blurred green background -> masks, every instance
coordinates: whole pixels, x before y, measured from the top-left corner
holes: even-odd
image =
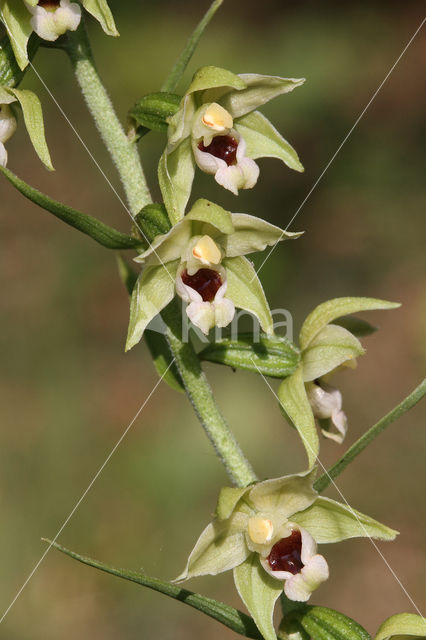
[[[115,256],[25,201],[3,179],[0,183],[1,228],[0,277],[2,295],[0,492],[2,523],[0,530],[0,610],[5,610],[45,549],[40,536],[53,537],[158,379],[143,345],[123,355],[129,304],[116,272]],[[300,240],[277,247],[261,273],[271,305],[292,310],[296,329],[309,311],[321,301],[340,295],[368,295],[403,302],[401,310],[367,316],[381,331],[364,340],[369,352],[356,369],[335,380],[344,393],[344,407],[351,421],[347,445],[413,389],[425,369],[425,137],[425,34],[421,31],[291,227],[307,232]],[[200,65],[215,64],[239,72],[255,72],[307,78],[306,85],[263,109],[299,152],[307,171],[301,176],[273,160],[261,160],[261,177],[255,190],[243,192],[237,200],[199,172],[194,197],[207,196],[232,210],[251,213],[285,226],[421,21],[425,6],[419,2],[262,2],[236,0],[224,2],[191,63],[185,82]],[[185,397],[161,384],[59,539],[64,545],[107,562],[169,579],[179,573],[195,540],[212,513],[219,488],[228,482]],[[0,637],[8,640],[135,639],[233,638],[235,634],[177,602],[85,567],[51,551],[1,626]],[[424,565],[425,513],[424,414],[419,406],[393,426],[338,479],[339,487],[352,505],[402,531],[396,543],[378,546],[417,605],[423,607],[426,584]],[[127,109],[143,94],[157,89],[208,2],[110,1],[122,37],[109,40],[92,20],[89,24],[99,69],[123,120]],[[10,168],[46,193],[127,231],[128,216],[33,72],[29,72],[24,85],[37,91],[43,103],[48,139],[57,171],[49,175],[37,161],[22,126],[8,145]],[[271,391],[253,374],[220,369],[206,366],[220,405],[261,478],[302,470],[306,460],[299,440],[283,420]],[[414,610],[396,579],[368,540],[356,540],[324,548],[333,577],[314,594],[313,602],[334,607],[357,619],[372,633],[389,614]],[[79,94],[64,54],[45,50],[36,57],[35,66],[115,187],[121,188]],[[229,575],[190,582],[189,587],[241,607]],[[165,140],[157,133],[144,138],[141,151],[151,183],[155,186],[155,166]],[[325,440],[320,459],[327,466],[342,453],[340,446]]]

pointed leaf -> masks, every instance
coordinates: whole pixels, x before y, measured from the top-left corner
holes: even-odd
[[[96,560],[78,554],[65,548],[57,543],[46,540],[50,544],[63,553],[85,565],[93,567],[111,575],[136,583],[184,603],[196,609],[243,636],[257,640],[262,640],[261,636],[251,618],[237,609],[223,603],[190,591],[170,583],[138,572],[116,568]]]
[[[208,525],[203,531],[190,555],[185,570],[174,581],[182,581],[196,576],[207,575],[216,575],[231,569],[242,563],[250,553],[245,542],[245,532],[247,525],[247,515],[237,512],[229,519],[220,521],[216,520]]]
[[[22,108],[25,124],[33,146],[38,156],[48,170],[54,171],[51,160],[45,137],[45,132],[41,104],[36,94],[31,91],[26,90],[10,89],[19,102]]]
[[[298,431],[304,445],[308,458],[310,469],[314,464],[319,452],[319,441],[312,410],[307,396],[303,379],[303,370],[301,366],[293,375],[285,379],[281,384],[278,390],[278,395],[280,402],[282,408],[288,418]]]
[[[238,213],[232,213],[232,221],[234,232],[226,232],[231,234],[217,237],[218,241],[224,249],[227,257],[234,257],[244,255],[250,253],[262,251],[268,246],[274,246],[277,242],[292,239],[298,238],[302,233],[285,232],[280,228],[254,216]]]
[[[82,3],[85,9],[101,24],[102,28],[107,35],[114,36],[119,36],[114,20],[113,16],[106,0],[82,0]]]
[[[32,32],[32,28],[30,22],[31,16],[22,0],[1,0],[0,3],[1,18],[7,30],[16,60],[21,70],[25,69],[28,64],[27,43]]]
[[[242,117],[235,121],[235,128],[240,133],[247,145],[246,151],[246,155],[253,159],[267,157],[271,157],[280,159],[290,168],[300,172],[304,171],[303,165],[301,164],[297,153],[290,144],[286,141],[265,116],[257,110]]]
[[[246,88],[239,91],[230,91],[224,96],[220,98],[220,104],[232,114],[233,118],[238,118],[253,111],[277,96],[287,93],[300,86],[305,82],[305,79],[296,79],[254,74],[240,74],[239,78],[245,83]]]
[[[186,216],[187,220],[202,222],[213,225],[217,229],[223,234],[230,234],[234,233],[233,218],[230,213],[218,205],[205,199],[198,199],[194,204]]]
[[[292,519],[301,526],[307,529],[318,543],[332,543],[355,537],[369,537],[382,540],[393,540],[399,533],[388,527],[350,507],[330,499],[321,496],[309,507],[302,512],[295,514]]]
[[[303,365],[303,378],[305,382],[311,381],[323,376],[332,371],[342,364],[356,358],[364,353],[364,349],[358,339],[348,331],[342,327],[328,323],[312,340],[307,348],[303,353],[302,359]]]
[[[254,485],[248,496],[251,503],[255,506],[258,511],[270,512],[279,512],[283,517],[292,518],[293,514],[303,510],[312,505],[317,497],[317,493],[312,487],[314,479],[316,475],[316,468],[310,471],[298,474],[294,474],[260,482]]]
[[[240,500],[248,491],[250,487],[226,487],[221,489],[216,509],[216,515],[219,520],[225,520],[229,518]]]
[[[134,346],[140,341],[145,329],[149,323],[173,298],[175,294],[175,279],[179,261],[175,261],[162,265],[149,266],[145,267],[138,279],[132,293],[128,334],[126,344],[126,352]]]
[[[264,639],[267,640],[276,640],[276,635],[273,623],[273,615],[276,601],[281,594],[283,589],[283,583],[271,577],[261,566],[259,561],[258,554],[252,553],[245,562],[234,569],[234,578],[235,584],[240,596],[255,622]]]
[[[225,69],[213,66],[206,66],[201,68],[195,73],[192,81],[187,93],[188,94],[198,91],[203,91],[214,88],[230,87],[238,90],[245,89],[246,83],[237,75]],[[206,100],[202,99],[204,103]]]
[[[300,363],[300,352],[292,343],[285,338],[279,336],[262,334],[258,335],[251,333],[247,334],[239,334],[237,341],[229,338],[222,339],[210,344],[198,354],[201,360],[219,363],[238,369],[246,370],[272,377],[283,378],[293,374]]]
[[[263,330],[268,334],[273,334],[273,322],[270,310],[260,281],[252,264],[245,257],[241,256],[240,257],[226,258],[222,262],[227,271],[227,278],[228,282],[226,296],[233,301],[236,307],[243,309],[252,313],[257,317]]]
[[[395,638],[395,640],[414,640],[413,635],[419,640],[422,638],[426,638],[426,619],[418,615],[410,613],[400,613],[392,616],[383,622],[378,631],[375,637],[375,640],[390,640],[390,638]]]
[[[315,640],[371,640],[371,637],[365,629],[355,621],[341,613],[329,608],[316,606],[307,606],[299,611],[295,611],[292,616],[303,628],[308,634],[310,638],[315,638]]]
[[[144,335],[146,343],[150,352],[156,369],[161,379],[164,381],[173,389],[181,392],[185,390],[180,374],[174,360],[167,341],[163,334],[150,330],[146,330]]]
[[[398,308],[400,304],[372,298],[356,297],[343,297],[330,300],[321,304],[310,313],[303,324],[300,334],[300,346],[303,351],[321,329],[337,318],[353,313],[370,310],[380,310]]]
[[[51,213],[64,222],[89,236],[100,244],[108,248],[121,250],[136,248],[140,245],[140,241],[137,239],[120,232],[108,226],[91,216],[80,212],[74,209],[52,199],[33,188],[20,179],[8,169],[0,167],[1,172],[18,191],[27,198],[39,206]]]
[[[180,221],[184,217],[185,210],[191,191],[195,170],[195,164],[192,151],[190,138],[186,138],[169,154],[165,151],[161,157],[158,169],[158,177],[161,191],[163,198],[170,220],[173,225]]]

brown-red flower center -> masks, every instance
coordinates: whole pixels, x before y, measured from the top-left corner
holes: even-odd
[[[42,7],[49,10],[53,10],[59,7],[60,5],[60,0],[38,0],[38,6]]]
[[[288,571],[294,575],[300,572],[304,565],[301,559],[302,542],[300,530],[293,530],[291,535],[278,541],[272,548],[270,553],[267,559],[270,566],[273,571]]]
[[[220,274],[216,271],[211,269],[203,268],[197,271],[194,275],[189,275],[186,270],[182,273],[181,277],[184,284],[190,287],[199,293],[205,302],[212,302],[214,299],[217,292],[223,283]]]
[[[228,166],[236,164],[237,161],[236,156],[238,145],[238,141],[233,137],[229,135],[222,136],[215,136],[209,146],[204,146],[202,141],[198,144],[198,148],[203,152],[209,153],[216,157],[225,161]]]

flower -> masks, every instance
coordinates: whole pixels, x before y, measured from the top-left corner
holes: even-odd
[[[8,156],[4,143],[10,139],[16,131],[17,123],[11,108],[8,103],[0,103],[0,166],[6,167]]]
[[[159,165],[160,184],[164,201],[173,224],[183,217],[194,177],[195,164],[206,173],[212,174],[220,185],[237,195],[239,190],[251,188],[256,184],[260,171],[255,161],[259,157],[275,157],[281,159],[287,166],[298,171],[304,171],[295,151],[266,118],[256,109],[278,95],[289,92],[303,84],[304,80],[254,74],[236,75],[224,69],[210,66],[198,70],[182,100],[176,113],[168,118],[168,143]]]
[[[29,11],[32,15],[30,22],[33,31],[41,38],[48,41],[54,41],[68,30],[73,31],[77,29],[81,20],[81,9],[78,4],[69,0],[38,0],[37,4],[33,6],[26,1],[26,5]]]
[[[307,396],[313,412],[314,417],[318,419],[324,436],[337,442],[342,443],[346,435],[347,429],[347,417],[342,408],[342,395],[339,390],[326,383],[321,379],[308,383],[307,382],[306,387]],[[331,425],[333,425],[336,431],[331,430]]]
[[[194,205],[189,213],[167,233],[157,236],[149,248],[134,259],[143,264],[144,268],[134,288],[132,297],[129,330],[126,349],[130,349],[140,340],[147,325],[174,297],[175,293],[188,304],[186,314],[193,324],[206,334],[214,326],[225,327],[233,320],[236,306],[255,314],[266,333],[273,333],[271,314],[260,282],[252,265],[244,256],[255,251],[261,251],[281,240],[298,237],[299,233],[288,233],[262,220],[246,214],[232,214],[209,201],[200,199]]]
[[[316,469],[256,483],[245,488],[223,488],[220,494],[215,518],[202,532],[189,557],[185,569],[175,581],[179,582],[197,576],[209,574],[213,575],[233,569],[235,582],[239,593],[265,638],[274,638],[272,619],[274,605],[282,590],[290,600],[306,602],[314,591],[330,576],[326,559],[317,552],[317,544],[338,542],[354,537],[370,537],[386,540],[394,540],[397,532],[339,502],[319,496],[313,487]]]

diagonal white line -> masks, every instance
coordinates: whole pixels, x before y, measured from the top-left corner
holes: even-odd
[[[1,624],[24,590],[36,572],[54,544],[95,483],[118,448],[141,413],[160,384],[172,365],[174,364],[175,358],[174,358],[146,398],[133,418],[103,463],[96,473],[86,489],[64,521],[57,533],[45,551],[30,573],[21,587],[3,614],[0,619]]]
[[[370,535],[356,513],[350,505],[336,483],[331,477],[323,464],[317,456],[318,463],[324,472],[329,478],[331,482],[354,517],[363,531],[365,535],[369,540],[384,562],[394,578],[397,582],[418,614],[422,617],[423,616],[420,610],[383,554],[376,543]],[[264,381],[282,408],[284,408],[279,398],[261,371],[257,366],[253,358],[251,358],[253,364]],[[314,453],[310,444],[302,433],[298,432],[302,439],[306,448],[312,453]]]
[[[426,20],[424,17],[420,24],[403,49],[378,87],[373,94],[353,125],[348,132],[327,164],[290,220],[276,244],[272,247],[256,272],[257,276],[275,249],[277,245],[308,200],[315,189],[353,132],[365,114],[398,64],[422,28]]]

